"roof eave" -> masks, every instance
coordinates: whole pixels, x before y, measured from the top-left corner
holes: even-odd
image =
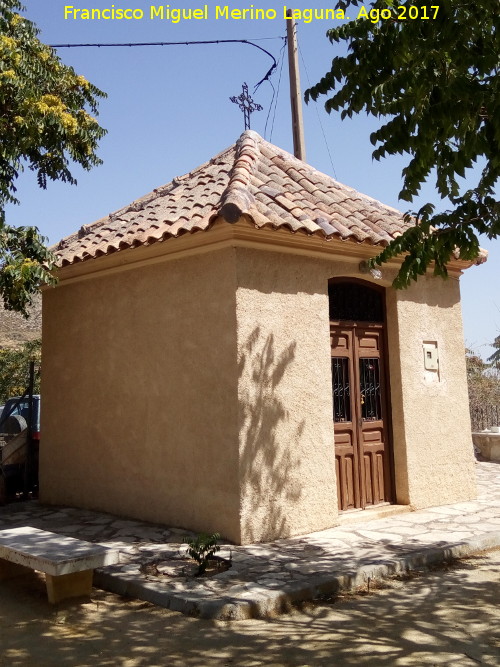
[[[198,230],[168,239],[168,243],[160,241],[150,245],[134,247],[116,251],[109,254],[77,261],[58,268],[54,273],[58,277],[60,286],[76,281],[94,278],[157,263],[210,252],[229,247],[243,247],[282,253],[308,256],[356,264],[376,256],[383,248],[385,244],[374,245],[369,243],[335,237],[328,239],[318,234],[308,234],[302,230],[295,232],[285,227],[274,228],[270,225],[263,228],[257,228],[251,217],[246,214],[239,217],[236,223],[228,224],[222,216],[217,216],[211,225],[209,233]],[[401,260],[395,259],[387,263],[387,268],[398,269]]]

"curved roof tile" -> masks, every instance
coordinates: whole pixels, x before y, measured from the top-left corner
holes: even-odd
[[[82,226],[79,231],[60,241],[56,248],[61,266],[87,260],[121,250],[164,241],[182,234],[209,230],[212,221],[219,215],[233,224],[245,213],[254,223],[256,228],[286,228],[293,232],[299,231],[329,239],[334,237],[353,242],[384,246],[410,226],[399,211],[343,185],[279,148],[267,142],[255,132],[248,130],[242,134],[235,144],[196,169],[153,191],[112,214],[92,224]]]

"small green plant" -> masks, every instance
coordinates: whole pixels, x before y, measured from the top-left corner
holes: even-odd
[[[202,575],[205,571],[208,565],[208,561],[212,558],[215,553],[221,549],[217,542],[220,538],[220,534],[216,532],[212,534],[201,533],[194,538],[184,538],[184,541],[188,546],[187,552],[190,557],[198,563],[198,569],[196,576]]]

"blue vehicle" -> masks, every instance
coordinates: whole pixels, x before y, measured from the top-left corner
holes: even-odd
[[[7,400],[0,415],[0,504],[25,492],[32,492],[38,487],[38,457],[40,434],[40,395],[33,395],[31,409],[29,396],[14,397]],[[31,423],[29,424],[31,414]]]
[[[18,420],[18,422],[23,428],[27,428],[29,416],[29,396],[20,397],[10,397],[7,401],[0,412],[0,433],[5,433],[4,428],[7,427],[9,417],[13,416],[18,417],[22,417],[25,421]],[[32,395],[33,402],[32,415],[32,437],[38,440],[40,439],[40,395]]]

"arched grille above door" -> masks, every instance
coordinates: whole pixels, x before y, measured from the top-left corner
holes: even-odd
[[[331,321],[349,321],[383,323],[384,319],[383,296],[380,290],[371,286],[356,282],[335,282],[330,283],[328,288],[329,300],[329,317]]]

